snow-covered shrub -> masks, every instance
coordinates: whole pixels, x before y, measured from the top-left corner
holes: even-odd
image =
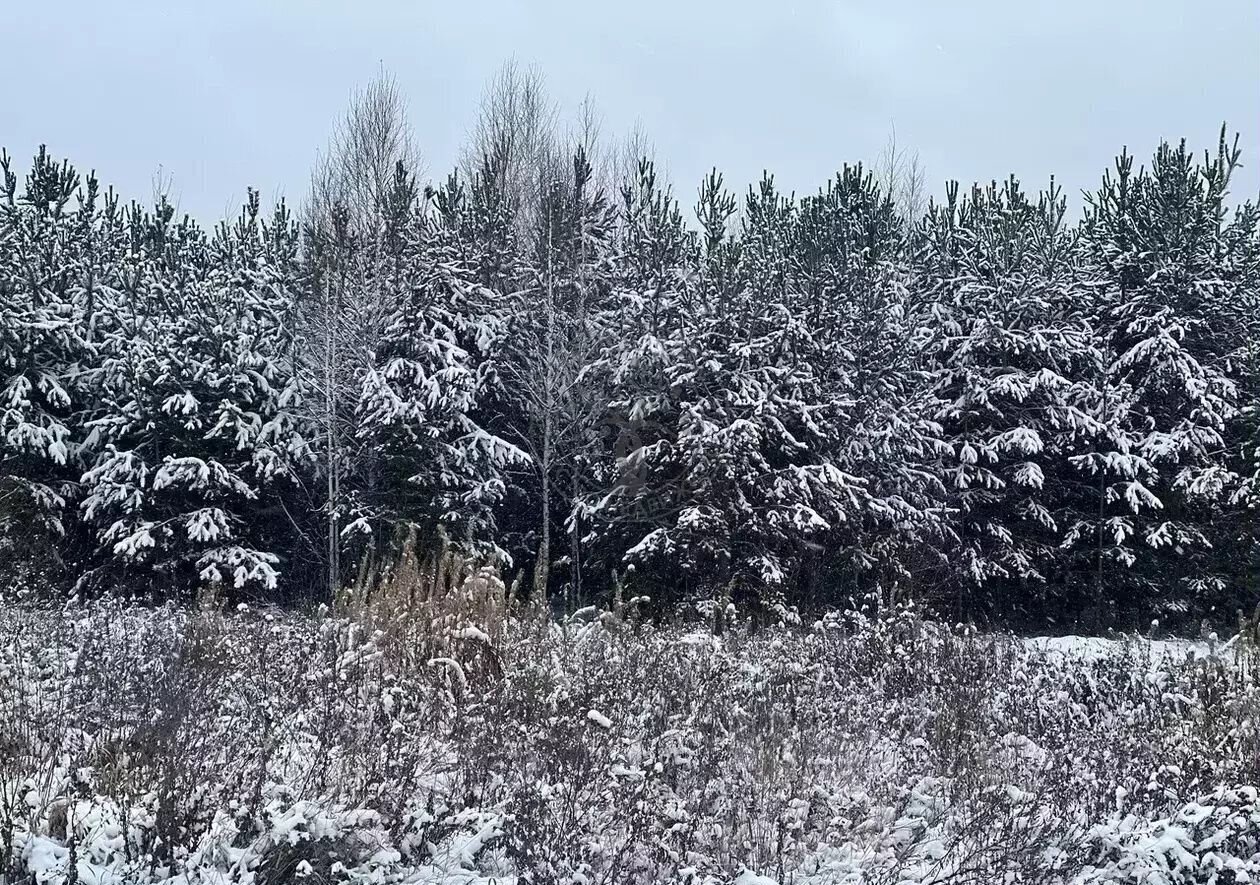
[[[926,623],[909,610],[884,620],[835,614],[804,629],[732,627],[719,637],[612,618],[463,620],[482,608],[466,607],[397,630],[381,612],[363,618],[257,609],[222,613],[95,604],[56,611],[0,609],[0,829],[10,874],[66,883],[72,859],[81,881],[180,882],[364,881],[728,883],[736,879],[784,883],[1137,882],[1146,869],[1172,883],[1204,881],[1214,867],[1240,877],[1256,862],[1253,789],[1259,779],[1254,661],[1229,649],[1148,642],[1036,643]],[[462,644],[492,652],[495,668],[459,655]],[[451,648],[450,663],[430,664],[439,647]]]
[[[1168,813],[1154,819],[1138,810],[1128,810],[1124,796],[1117,795],[1117,812],[1090,829],[1085,843],[1098,854],[1078,880],[1082,883],[1119,883],[1140,882],[1155,885],[1179,885],[1193,883],[1220,885],[1254,881],[1260,873],[1260,806],[1256,786],[1220,786],[1194,800],[1177,803],[1175,793],[1163,797],[1173,804],[1159,803]],[[1158,782],[1152,781],[1147,790],[1165,792]]]

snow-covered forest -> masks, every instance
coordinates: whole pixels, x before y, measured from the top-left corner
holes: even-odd
[[[843,167],[814,194],[782,194],[770,175],[743,194],[729,192],[719,171],[677,190],[665,181],[644,138],[601,141],[590,109],[563,125],[536,75],[509,66],[489,87],[460,169],[423,181],[398,87],[386,77],[359,93],[329,145],[302,206],[265,206],[254,191],[235,219],[205,230],[163,198],[136,204],[48,151],[24,165],[5,155],[0,205],[0,566],[34,592],[88,597],[119,590],[162,599],[211,592],[231,599],[328,600],[345,587],[371,588],[409,543],[427,553],[452,548],[496,563],[522,590],[568,608],[645,595],[657,611],[732,604],[774,614],[855,604],[887,608],[912,599],[957,618],[1106,627],[1150,621],[1226,624],[1256,601],[1260,488],[1260,212],[1228,190],[1241,150],[1225,129],[1202,150],[1178,141],[1123,151],[1083,198],[1005,178],[930,191],[903,150]]]
[[[1230,189],[1245,150],[1230,130],[1124,149],[1084,195],[1010,177],[930,186],[914,154],[892,138],[881,156],[855,159],[809,194],[785,193],[770,174],[745,190],[714,170],[699,182],[674,182],[645,134],[609,135],[589,100],[570,115],[549,97],[540,73],[508,63],[489,83],[455,169],[430,172],[398,84],[385,73],[355,95],[296,202],[267,205],[253,188],[236,216],[211,227],[181,213],[160,183],[143,203],[47,148],[28,162],[0,151],[0,885],[265,885],[335,883],[482,885],[991,885],[1237,885],[1260,875],[1260,203]]]

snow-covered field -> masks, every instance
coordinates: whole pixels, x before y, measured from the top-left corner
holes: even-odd
[[[1127,644],[1134,650],[1156,662],[1174,662],[1183,660],[1188,657],[1202,659],[1229,654],[1234,644],[1234,640],[1219,641],[1214,635],[1211,640],[1149,639],[1139,637],[1108,638],[1091,636],[1066,635],[1062,636],[1029,637],[1024,640],[1032,648],[1062,655],[1083,662],[1105,659],[1115,655],[1120,648]]]
[[[1260,682],[1253,650],[1236,644],[1015,638],[952,632],[906,616],[885,623],[839,615],[800,629],[731,630],[720,638],[605,618],[563,627],[541,616],[359,619],[260,611],[213,614],[100,605],[63,611],[0,610],[0,868],[12,881],[149,883],[412,882],[467,883],[901,883],[990,882],[1232,883],[1260,877]]]

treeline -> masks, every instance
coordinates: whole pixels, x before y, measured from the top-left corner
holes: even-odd
[[[783,195],[769,176],[738,198],[715,171],[702,182],[693,208],[681,206],[648,157],[627,160],[599,150],[590,125],[562,137],[533,81],[510,71],[492,86],[462,168],[437,185],[421,185],[395,87],[385,80],[360,95],[322,163],[299,221],[284,204],[264,209],[253,191],[237,219],[207,232],[160,197],[152,207],[127,202],[42,150],[24,176],[4,156],[0,216],[0,508],[9,570],[34,561],[50,587],[91,594],[117,589],[168,596],[212,585],[226,592],[306,599],[372,580],[406,542],[463,547],[525,576],[524,589],[575,605],[620,594],[649,594],[658,605],[781,607],[921,600],[959,617],[1109,623],[1136,618],[1230,618],[1260,591],[1260,218],[1254,201],[1231,207],[1227,188],[1240,153],[1225,137],[1207,154],[1163,143],[1145,166],[1123,152],[1072,221],[1058,186],[1031,195],[1014,179],[968,189],[954,183],[923,207],[905,177],[848,166],[812,196]]]

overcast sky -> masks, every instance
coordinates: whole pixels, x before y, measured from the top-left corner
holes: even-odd
[[[1260,193],[1260,3],[1255,0],[1060,0],[1056,2],[776,2],[653,0],[573,3],[371,2],[65,0],[6,4],[0,139],[23,169],[40,142],[133,197],[149,197],[159,168],[182,209],[208,223],[220,219],[253,184],[266,195],[302,199],[312,162],[354,87],[368,81],[383,64],[394,72],[410,103],[411,118],[431,173],[453,165],[486,79],[509,57],[542,67],[553,95],[568,110],[591,92],[611,133],[642,121],[686,206],[691,206],[701,175],[714,164],[741,188],[769,168],[787,190],[812,191],[846,161],[875,159],[894,125],[900,142],[919,151],[933,194],[945,179],[984,180],[1014,172],[1035,190],[1054,172],[1074,202],[1097,182],[1114,153],[1126,143],[1145,161],[1161,137],[1186,138],[1198,148],[1212,146],[1222,120],[1242,133],[1245,167],[1234,181],[1236,197]]]

